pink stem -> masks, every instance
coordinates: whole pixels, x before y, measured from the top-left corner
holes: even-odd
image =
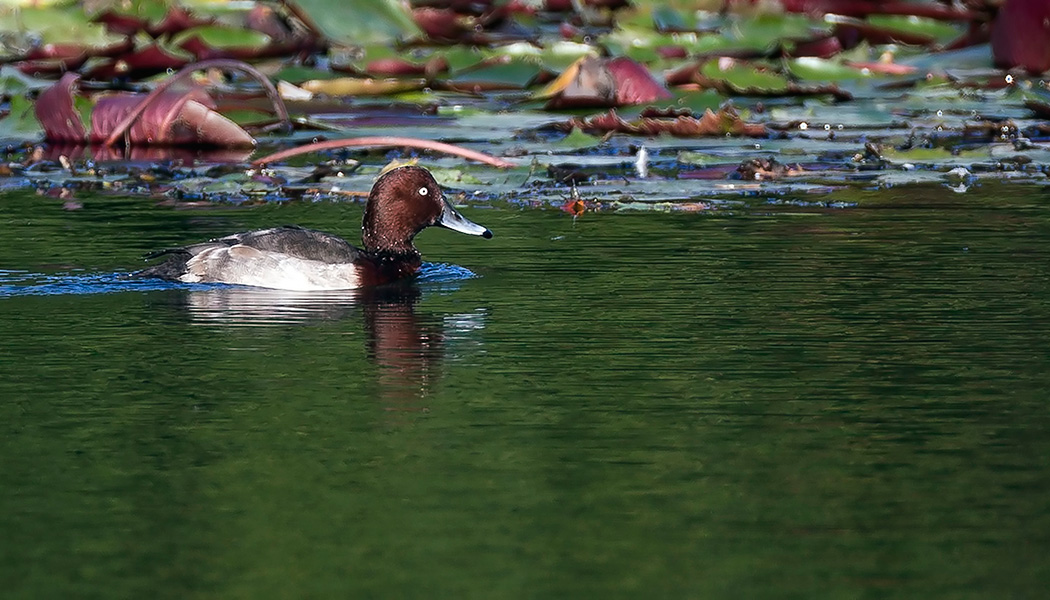
[[[435,151],[453,155],[480,162],[501,168],[511,168],[515,164],[493,156],[461,147],[441,142],[414,138],[382,136],[323,141],[289,149],[256,159],[251,164],[256,165],[269,163],[312,152],[341,148],[370,146],[379,147],[387,147],[391,146],[408,147]]]
[[[253,67],[240,61],[225,59],[211,59],[188,65],[181,70],[158,85],[117,124],[105,142],[105,146],[114,146],[150,104],[166,90],[174,84],[196,71],[209,68],[222,68],[242,71],[258,81],[262,86],[273,103],[275,112],[280,119],[291,129],[290,117],[285,106],[276,89],[267,77]]]

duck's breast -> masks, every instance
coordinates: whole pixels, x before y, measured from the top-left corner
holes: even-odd
[[[354,263],[329,263],[306,259],[278,252],[260,250],[243,244],[210,248],[203,250],[191,258],[186,264],[186,271],[178,280],[189,283],[207,282],[246,285],[269,288],[301,291],[350,289],[360,287],[362,279],[360,267]]]

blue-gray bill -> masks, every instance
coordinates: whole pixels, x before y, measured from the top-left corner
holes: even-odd
[[[462,215],[446,201],[444,207],[442,214],[438,221],[437,225],[465,234],[481,236],[489,240],[493,235],[490,230],[467,219]]]

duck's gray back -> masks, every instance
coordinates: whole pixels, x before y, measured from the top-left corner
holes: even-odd
[[[162,251],[152,254],[150,258],[165,255],[169,258],[161,263],[137,272],[137,276],[176,280],[187,272],[187,262],[199,253],[210,249],[240,245],[246,246],[265,252],[275,252],[303,259],[332,264],[342,264],[351,263],[363,253],[339,237],[323,232],[295,226],[281,227],[243,232],[197,244]]]

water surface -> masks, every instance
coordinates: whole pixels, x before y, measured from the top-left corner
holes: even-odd
[[[361,206],[325,203],[176,209],[139,198],[82,195],[79,205],[14,191],[0,198],[0,579],[14,598],[555,597],[1041,597],[1050,578],[1050,408],[1047,404],[1050,325],[1050,213],[1045,192],[1028,186],[982,185],[958,195],[938,186],[840,193],[816,204],[762,202],[721,211],[568,215],[555,211],[468,207],[463,212],[497,234],[487,241],[438,230],[419,236],[429,269],[417,283],[359,294],[297,294],[223,286],[192,286],[124,279],[148,251],[250,228],[295,223],[357,237]]]

